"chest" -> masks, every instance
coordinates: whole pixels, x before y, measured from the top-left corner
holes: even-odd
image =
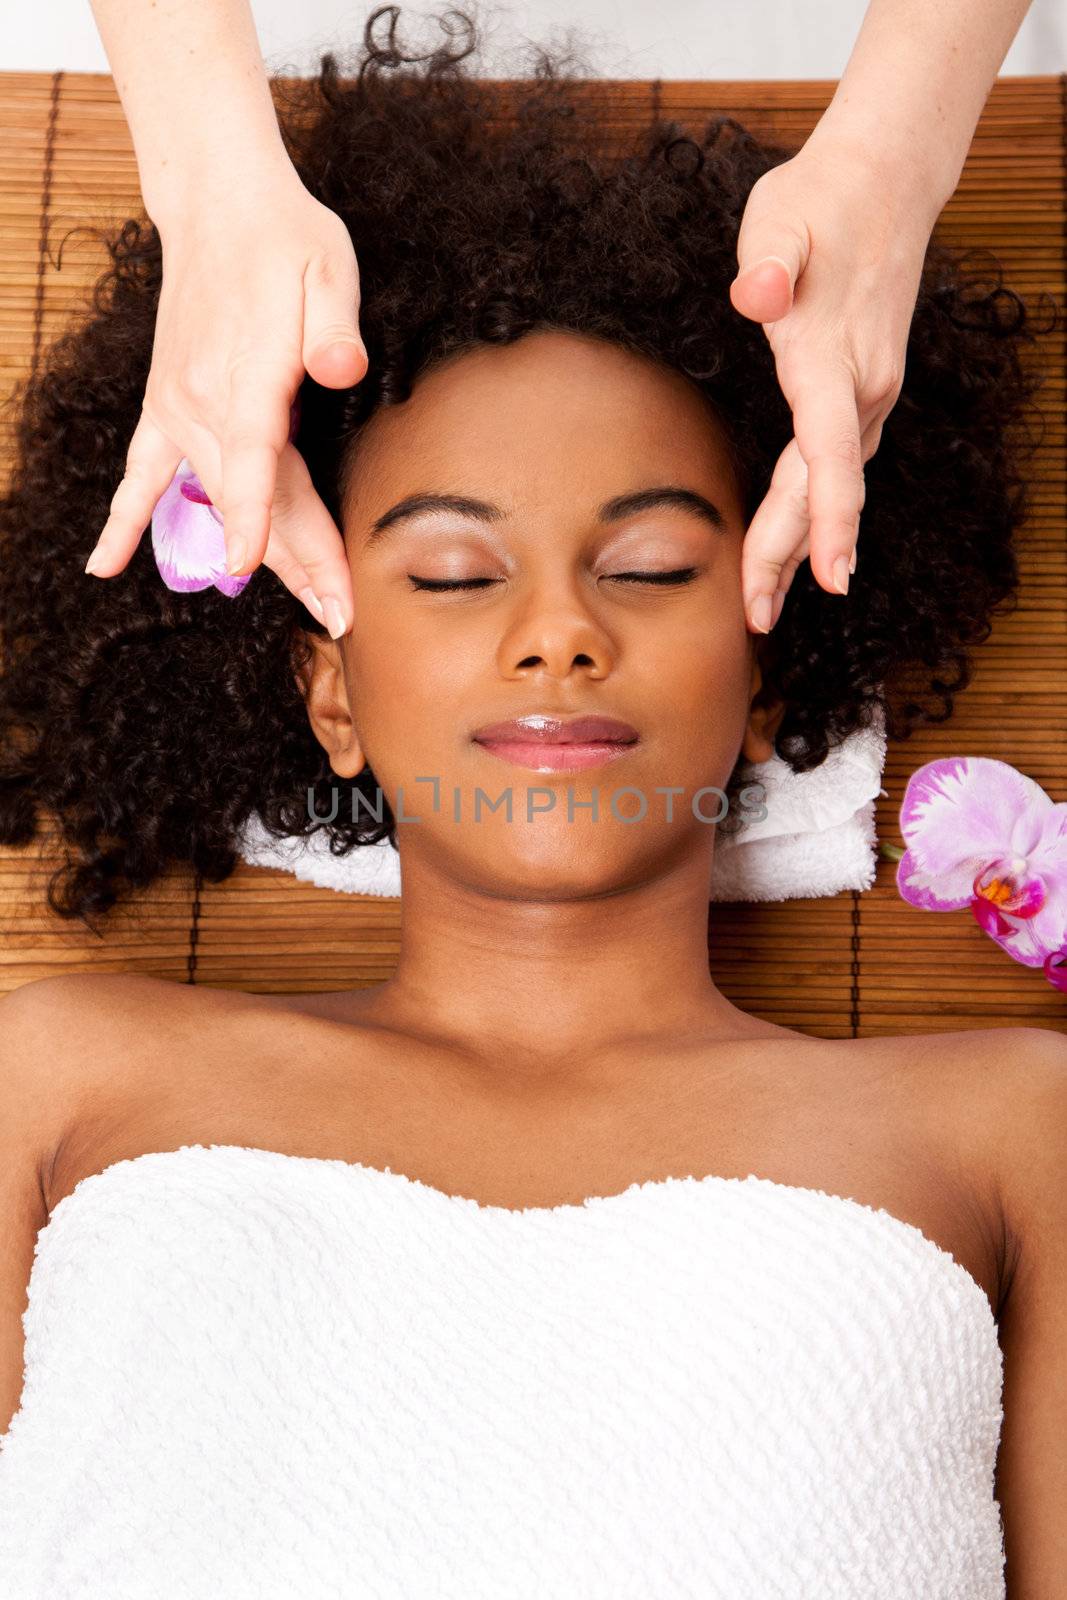
[[[344,1162],[417,1179],[435,1191],[510,1210],[579,1206],[586,1197],[619,1195],[630,1186],[680,1177],[758,1178],[852,1200],[911,1224],[968,1271],[996,1309],[999,1297],[995,1220],[979,1205],[980,1173],[970,1182],[948,1105],[939,1112],[921,1094],[901,1052],[900,1071],[893,1073],[892,1040],[869,1041],[877,1050],[843,1055],[812,1040],[793,1050],[753,1041],[702,1066],[699,1050],[626,1063],[610,1081],[573,1079],[519,1092],[474,1091],[449,1059],[430,1050],[400,1050],[323,1025],[319,1018],[286,1019],[285,1029],[216,1030],[214,1049],[194,1058],[185,1040],[161,1032],[149,1062],[141,1050],[79,1100],[57,1145],[47,1187],[50,1211],[85,1177],[147,1152],[176,1150],[185,1145],[227,1145]]]

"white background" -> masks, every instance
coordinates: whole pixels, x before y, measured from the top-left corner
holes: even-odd
[[[867,7],[864,0],[665,0],[479,0],[473,11],[487,42],[477,71],[494,76],[522,75],[521,58],[513,54],[523,39],[562,44],[570,28],[578,30],[587,45],[582,54],[597,75],[620,78],[747,79],[788,78],[838,79],[842,73]],[[0,44],[0,69],[9,70],[109,72],[88,0],[48,0],[43,4],[4,0],[5,21]],[[374,4],[347,5],[341,0],[253,0],[252,8],[268,71],[315,74],[320,50],[358,44]],[[1067,70],[1067,4],[1062,0],[1034,0],[999,74],[1056,74]],[[409,6],[401,2],[400,37],[421,50],[443,38],[432,21],[438,5]],[[442,13],[454,0],[439,0]],[[148,0],[127,0],[134,9]]]

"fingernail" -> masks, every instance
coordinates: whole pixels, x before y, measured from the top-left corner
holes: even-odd
[[[319,622],[325,624],[325,616],[322,604],[310,586],[306,586],[299,591],[299,596],[309,611],[316,616]]]
[[[340,604],[334,596],[328,595],[323,598],[322,602],[325,612],[325,619],[327,628],[332,638],[337,639],[347,630]]]
[[[245,539],[238,534],[230,540],[227,546],[227,572],[232,575],[236,574],[245,563],[247,558],[247,544]]]
[[[854,546],[850,561],[849,570],[850,574],[854,574],[856,569],[857,559],[857,550]]]
[[[833,580],[835,588],[842,594],[847,594],[849,585],[849,562],[847,556],[841,555],[834,561],[833,572]]]
[[[102,559],[99,541],[91,553],[87,561],[84,569],[85,573],[93,575],[99,575],[100,563]]]
[[[775,592],[773,602],[773,606],[771,622],[771,628],[777,625],[779,619],[786,595],[786,590],[780,589]]]
[[[759,631],[766,633],[770,632],[771,624],[772,598],[771,594],[760,594],[751,606],[751,616],[754,627]]]

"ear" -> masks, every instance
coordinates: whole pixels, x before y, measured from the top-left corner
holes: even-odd
[[[340,777],[355,777],[367,764],[351,714],[340,641],[309,632],[301,635],[311,647],[311,656],[294,670],[296,686],[305,702],[308,718],[315,736],[328,754],[332,770]]]
[[[744,734],[740,755],[745,761],[757,763],[770,759],[774,754],[774,737],[785,714],[786,706],[784,701],[770,699],[763,690],[763,679],[758,657],[758,651],[754,651],[750,694],[751,698],[749,715]]]

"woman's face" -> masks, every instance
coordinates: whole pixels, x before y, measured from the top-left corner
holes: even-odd
[[[368,762],[394,812],[404,871],[422,859],[471,886],[506,895],[568,898],[637,884],[696,853],[708,864],[723,790],[739,753],[758,761],[772,754],[767,713],[749,709],[761,679],[741,606],[740,555],[744,531],[740,492],[715,416],[697,389],[676,372],[596,338],[542,328],[507,346],[480,346],[422,374],[408,402],[376,411],[357,443],[343,518],[355,597],[354,628],[339,642],[317,636],[305,687],[311,723],[337,774],[350,778]],[[535,715],[594,715],[622,721],[636,738],[601,749],[536,745],[531,749],[478,741],[480,728]],[[466,590],[421,590],[414,581],[478,581]]]

